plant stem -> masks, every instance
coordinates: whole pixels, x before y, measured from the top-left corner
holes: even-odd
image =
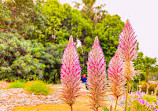
[[[116,99],[115,110],[113,111],[116,111],[117,104],[118,98]]]
[[[127,80],[127,89],[126,96],[125,107],[125,111],[127,111],[127,102],[128,96],[129,84],[129,80]]]
[[[73,109],[72,105],[70,105],[71,109],[71,111],[73,111]]]

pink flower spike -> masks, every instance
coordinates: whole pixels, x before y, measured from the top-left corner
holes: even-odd
[[[88,78],[88,83],[90,84],[89,88],[90,94],[89,98],[90,97],[92,109],[97,110],[102,104],[102,103],[105,99],[106,85],[105,87],[106,83],[106,71],[105,73],[106,68],[106,64],[103,52],[101,47],[99,43],[98,37],[96,37],[93,44],[92,49],[89,53],[88,62],[87,62]]]
[[[130,23],[129,24],[129,20],[127,20],[123,30],[121,34],[120,33],[119,42],[119,46],[118,46],[120,57],[123,59],[124,63],[124,77],[125,77],[127,81],[131,80],[133,75],[140,74],[135,72],[137,71],[134,71],[134,69],[132,61],[134,59],[137,57],[137,52],[136,50],[137,42],[136,38],[135,33]]]
[[[123,67],[123,62],[119,55],[118,50],[117,50],[114,56],[114,58],[113,56],[109,63],[108,74],[109,81],[110,85],[110,90],[113,94],[113,95],[116,99],[123,94],[123,88],[125,80],[123,76],[123,69],[122,71]]]
[[[63,87],[62,90],[62,98],[71,108],[73,104],[74,104],[76,99],[79,95],[80,85],[81,72],[81,68],[79,62],[79,57],[77,52],[75,48],[75,46],[73,42],[73,38],[72,35],[69,39],[69,41],[63,55],[62,61],[61,72],[61,82]]]
[[[137,52],[136,50],[137,42],[136,38],[135,33],[130,23],[129,24],[129,20],[127,20],[123,30],[119,37],[119,45],[118,50],[119,48],[120,57],[123,59],[124,63],[124,69],[123,67],[124,72],[123,74],[127,81],[127,87],[126,96],[125,107],[125,111],[127,111],[127,101],[128,97],[129,85],[129,80],[131,80],[133,75],[137,74],[135,73],[133,65],[132,60],[137,57]]]
[[[137,52],[136,50],[137,42],[136,38],[135,33],[130,23],[129,24],[129,20],[127,20],[123,30],[121,34],[120,35],[119,40],[119,44],[120,52],[122,53],[120,53],[123,60],[126,61],[130,61],[137,57]]]

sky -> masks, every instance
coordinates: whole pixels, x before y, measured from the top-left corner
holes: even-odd
[[[158,0],[96,0],[96,4],[94,5],[106,4],[105,9],[106,10],[110,13],[108,14],[114,15],[116,14],[120,16],[122,21],[126,22],[126,19],[130,19],[129,20],[137,36],[137,39],[139,43],[139,51],[142,51],[146,57],[147,56],[154,58],[155,57],[157,57],[158,59],[158,33],[157,35],[158,29]],[[60,3],[69,3],[73,8],[74,4],[75,3],[71,3],[75,0],[59,0]],[[82,3],[81,0],[76,0],[77,2]]]

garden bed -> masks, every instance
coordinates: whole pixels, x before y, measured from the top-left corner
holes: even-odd
[[[48,110],[57,111],[69,111],[69,106],[61,101],[59,98],[60,98],[60,91],[61,85],[53,85],[52,90],[53,90],[52,93],[47,96],[30,94],[22,88],[1,89],[0,90],[0,109],[5,110],[3,111],[7,110],[12,111],[12,110],[19,111],[32,111],[39,110],[44,111]],[[81,97],[77,98],[76,104],[74,106],[74,111],[90,111],[89,100],[89,99],[86,94],[88,93],[88,89],[87,91],[83,84],[82,83],[81,93]],[[108,95],[107,100],[99,110],[99,111],[103,111],[104,106],[109,108],[112,104],[113,108],[115,104],[114,101],[110,95],[109,97]],[[122,109],[122,107],[118,106],[119,111],[123,110]],[[8,83],[4,88],[8,88],[6,87],[10,84]],[[121,106],[121,103],[120,104]]]

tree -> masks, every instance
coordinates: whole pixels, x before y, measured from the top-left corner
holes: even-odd
[[[40,53],[47,53],[51,52],[51,53],[42,57],[36,57],[37,59],[43,59],[43,61],[41,60],[42,64],[47,64],[44,73],[44,77],[48,80],[51,76],[51,80],[55,81],[59,79],[59,68],[61,65],[60,59],[55,58],[52,60],[60,60],[56,63],[51,62],[53,61],[46,61],[46,58],[49,59],[49,56],[54,54],[59,53],[59,58],[62,56],[60,48],[63,49],[64,45],[63,43],[67,41],[70,35],[72,35],[74,39],[76,46],[76,40],[79,40],[81,43],[81,47],[78,47],[77,50],[79,52],[80,60],[80,64],[82,68],[82,74],[87,72],[87,65],[86,63],[88,59],[88,53],[91,49],[90,45],[92,45],[95,37],[98,36],[101,41],[101,46],[103,47],[103,51],[106,56],[107,66],[110,59],[115,52],[118,44],[118,36],[123,27],[124,23],[120,19],[120,17],[116,15],[112,16],[108,14],[106,15],[100,15],[101,19],[99,19],[94,25],[94,21],[87,16],[83,17],[83,14],[78,10],[73,8],[68,4],[61,4],[56,0],[49,0],[46,2],[41,2],[44,0],[39,0],[35,3],[31,2],[34,0],[27,0],[23,1],[17,0],[14,3],[12,0],[8,0],[0,4],[1,11],[0,9],[0,32],[5,33],[9,33],[13,34],[17,33],[19,35],[30,44],[32,44],[31,49],[36,45],[38,48],[40,55],[43,55]],[[93,0],[88,3],[92,5],[87,6],[93,10],[95,1]],[[53,53],[50,49],[57,52]],[[41,44],[42,44],[41,50],[39,49]],[[35,54],[38,55],[37,51]],[[54,64],[57,64],[55,66],[54,68]],[[54,69],[57,68],[57,70]]]
[[[96,2],[96,0],[82,0],[82,2],[84,5],[81,10],[82,15],[86,18],[90,18],[95,24],[101,20],[103,17],[104,19],[104,17],[107,12],[106,10],[103,10],[103,8],[105,5],[106,4],[102,4],[98,6],[94,6],[94,5]],[[79,8],[81,4],[77,3],[79,2],[73,2],[76,4],[75,7],[75,8],[79,9]]]
[[[97,23],[95,29],[95,36],[98,36],[100,41],[100,44],[103,50],[107,64],[108,67],[108,64],[111,58],[115,53],[117,49],[118,43],[119,45],[118,38],[119,40],[119,35],[121,32],[124,26],[124,22],[122,22],[120,17],[118,15],[114,15],[112,16],[108,14],[107,14],[104,19],[103,19],[101,23]]]
[[[61,60],[62,54],[66,45],[65,43],[57,44],[47,43],[45,48],[43,44],[42,44],[36,40],[26,40],[21,36],[19,34],[7,33],[0,33],[0,79],[10,79],[8,80],[15,79],[19,79],[17,78],[24,79],[32,79],[33,74],[34,75],[38,77],[39,76],[39,72],[42,70],[42,76],[44,80],[51,82],[53,81],[55,84],[60,77],[59,73],[60,73]]]
[[[143,57],[143,53],[141,52],[139,52],[138,55],[137,59],[134,60],[134,65],[136,70],[142,70],[140,71],[145,72],[146,76],[146,81],[148,84],[149,80],[149,74],[155,71],[156,70],[157,72],[157,68],[155,64],[157,63],[157,62],[156,58],[152,58],[148,57],[147,56]]]

